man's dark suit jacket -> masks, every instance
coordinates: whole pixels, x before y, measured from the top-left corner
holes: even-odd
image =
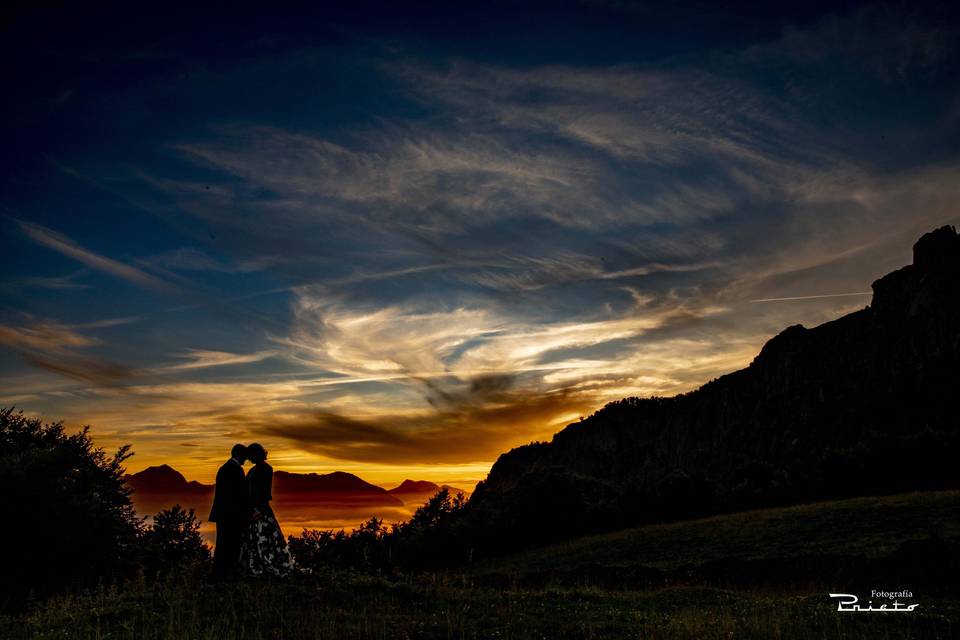
[[[215,495],[210,515],[208,519],[210,522],[236,524],[244,523],[249,518],[250,510],[250,502],[249,487],[242,466],[232,459],[222,465],[218,471],[216,478]]]

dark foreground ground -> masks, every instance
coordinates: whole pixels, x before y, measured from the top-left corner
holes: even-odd
[[[674,524],[652,526],[578,540],[478,565],[464,571],[386,579],[343,574],[321,573],[279,583],[262,582],[213,586],[186,574],[155,584],[142,584],[57,599],[37,607],[29,615],[0,621],[0,637],[83,638],[655,638],[960,638],[960,560],[960,491],[856,499],[742,513]],[[829,592],[858,593],[865,606],[872,590],[910,590],[919,606],[913,613],[838,613]]]

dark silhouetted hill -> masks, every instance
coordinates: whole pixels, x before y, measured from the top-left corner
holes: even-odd
[[[275,497],[281,496],[294,499],[308,499],[320,501],[329,501],[352,502],[361,501],[382,504],[390,504],[401,505],[402,501],[393,496],[385,489],[367,482],[352,474],[339,471],[326,474],[299,474],[280,471],[275,471],[273,475],[273,492]]]
[[[273,493],[278,494],[342,494],[349,497],[379,498],[388,503],[396,503],[385,489],[367,482],[355,475],[340,471],[327,474],[301,474],[282,471],[275,471],[273,475]],[[168,465],[164,464],[159,466],[151,466],[137,473],[124,476],[127,483],[139,493],[156,494],[202,494],[212,492],[215,487],[194,481],[187,481],[183,475]]]
[[[875,281],[869,307],[811,329],[796,324],[771,339],[748,367],[705,384],[697,390],[671,398],[629,398],[615,402],[555,435],[551,442],[522,446],[500,456],[469,502],[465,524],[478,545],[497,550],[643,523],[673,520],[720,512],[833,498],[960,486],[955,464],[960,455],[960,414],[957,399],[960,388],[960,237],[951,226],[924,235],[915,245],[913,263]]]
[[[404,503],[380,487],[367,482],[352,474],[344,472],[335,472],[327,474],[303,474],[275,471],[273,478],[273,493],[275,504],[326,507],[333,505],[348,506],[398,506]],[[200,514],[208,514],[214,491],[214,486],[186,480],[182,474],[168,465],[151,466],[139,472],[125,476],[125,481],[134,491],[131,497],[138,512],[143,515],[150,515],[177,504],[194,508]]]
[[[440,486],[430,481],[417,481],[406,479],[398,486],[387,491],[393,495],[416,494],[435,493],[440,490]]]
[[[451,496],[455,496],[460,493],[468,496],[470,493],[462,489],[445,484],[441,485],[428,481],[422,480],[418,481],[406,479],[398,486],[387,491],[392,495],[399,497],[402,499],[420,498],[425,496],[429,497],[434,495],[443,488],[447,489]]]
[[[164,464],[159,466],[151,466],[139,472],[125,476],[126,483],[136,492],[149,494],[170,493],[182,495],[200,495],[213,492],[213,485],[205,485],[195,481],[187,481],[183,475],[168,465]]]

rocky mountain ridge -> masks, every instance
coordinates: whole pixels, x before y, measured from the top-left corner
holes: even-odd
[[[309,473],[297,473],[275,470],[273,478],[273,493],[291,499],[307,499],[319,501],[370,501],[388,505],[402,504],[404,498],[418,498],[433,495],[443,487],[455,494],[462,490],[428,481],[404,480],[398,487],[388,490],[368,482],[351,473],[337,471],[325,474]],[[134,495],[157,497],[167,495],[175,497],[212,495],[215,486],[188,480],[179,471],[166,464],[148,467],[141,471],[126,476],[127,483],[135,491]]]
[[[558,432],[549,443],[533,443],[502,454],[471,498],[469,518],[487,539],[522,545],[527,538],[542,541],[543,524],[562,515],[563,529],[546,535],[558,537],[651,521],[661,521],[741,509],[855,495],[873,495],[911,490],[960,486],[954,467],[960,448],[960,413],[954,399],[960,387],[960,238],[953,227],[943,227],[923,236],[915,245],[913,263],[874,281],[871,306],[814,328],[791,326],[770,340],[748,367],[716,379],[689,393],[669,398],[625,398]]]

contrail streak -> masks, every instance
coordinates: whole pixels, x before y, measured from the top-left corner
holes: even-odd
[[[749,301],[755,303],[764,302],[785,301],[806,300],[815,299],[853,296],[872,295],[872,292],[853,292],[847,293],[826,294],[805,296],[785,297],[776,298],[756,299]]]

